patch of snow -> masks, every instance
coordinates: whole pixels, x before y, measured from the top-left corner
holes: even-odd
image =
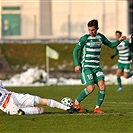
[[[26,71],[22,73],[18,74],[15,75],[8,80],[3,80],[3,85],[6,86],[36,86],[53,85],[81,85],[81,83],[80,79],[71,79],[73,78],[67,79],[63,77],[61,77],[58,79],[54,78],[50,78],[47,82],[47,73],[42,69],[38,69],[38,67],[34,67],[36,68],[30,68]],[[112,84],[118,85],[117,84],[117,79],[116,75],[110,74],[106,75],[105,76],[105,81],[107,85]],[[126,79],[123,77],[121,77],[122,83],[123,84],[132,84],[133,79],[132,78]]]

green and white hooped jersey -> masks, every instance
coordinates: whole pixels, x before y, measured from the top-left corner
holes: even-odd
[[[125,40],[121,42],[116,48],[118,51],[119,57],[118,62],[124,64],[130,64],[131,63],[128,59],[130,55],[130,51],[128,45],[129,44],[128,40]]]
[[[98,68],[100,66],[99,62],[100,64],[100,59],[99,61],[100,55],[102,44],[102,40],[101,36],[98,35],[95,37],[88,36],[88,38],[86,44],[87,45],[84,45],[81,57],[81,61],[82,67],[87,68],[85,67],[89,68],[87,67],[92,68]],[[80,44],[80,40],[78,44],[79,46]]]
[[[99,33],[96,33],[98,34],[94,37],[93,37],[88,34],[83,35],[80,39],[78,43],[77,43],[75,48],[73,52],[74,60],[75,67],[76,66],[80,65],[80,66],[85,69],[87,68],[91,69],[100,67],[100,55],[102,44],[104,44],[110,47],[111,48],[113,48],[117,46],[120,42],[118,40],[114,42],[110,42],[103,34]],[[78,51],[80,51],[80,58],[78,58]]]

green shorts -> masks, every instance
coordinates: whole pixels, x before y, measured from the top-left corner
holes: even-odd
[[[87,86],[91,85],[96,84],[100,81],[103,80],[104,82],[104,75],[102,70],[99,66],[99,68],[90,69],[86,69],[86,70],[80,72],[80,76],[82,84],[86,84],[86,86]]]
[[[131,65],[132,64],[127,64],[119,63],[118,61],[118,69],[124,70],[123,71],[128,73],[129,71],[130,73]]]

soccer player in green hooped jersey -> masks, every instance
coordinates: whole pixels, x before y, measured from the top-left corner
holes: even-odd
[[[74,62],[75,66],[75,72],[80,72],[81,83],[86,84],[86,88],[85,88],[81,91],[79,95],[74,101],[74,107],[77,112],[83,112],[83,110],[81,106],[80,107],[80,103],[82,100],[93,92],[95,88],[95,85],[96,83],[99,88],[98,95],[95,110],[94,108],[94,113],[98,113],[102,115],[103,111],[101,111],[100,107],[104,99],[105,95],[105,88],[106,88],[104,80],[104,75],[102,70],[100,67],[100,55],[102,44],[104,44],[111,48],[115,48],[119,43],[125,39],[124,35],[123,37],[122,35],[118,40],[114,42],[110,42],[103,34],[97,32],[99,28],[98,27],[98,20],[92,19],[94,20],[89,21],[87,25],[88,25],[88,29],[89,33],[82,36],[79,41],[76,45],[73,51]],[[79,54],[80,51],[80,56]]]
[[[125,40],[121,42],[116,48],[113,55],[111,57],[112,60],[116,55],[119,55],[118,63],[118,67],[116,71],[117,80],[118,86],[117,92],[123,91],[122,90],[121,76],[123,75],[126,79],[131,77],[133,76],[133,72],[130,72],[132,60],[131,62],[131,56],[133,56],[133,53],[130,52],[129,47],[129,41],[127,40]],[[120,31],[116,31],[115,33],[116,39],[118,39],[122,36],[122,32]]]

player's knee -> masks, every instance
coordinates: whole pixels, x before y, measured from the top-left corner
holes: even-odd
[[[99,85],[100,90],[105,90],[106,89],[106,85],[103,83]]]
[[[123,78],[127,78],[125,79],[129,78],[129,73],[128,72],[124,72],[123,76],[125,77]]]
[[[106,88],[105,82],[102,80],[98,82],[98,86],[100,90],[105,90]]]
[[[40,114],[44,113],[44,108],[40,107],[36,107],[38,110]]]
[[[128,79],[126,78],[130,77],[128,75],[124,75],[124,78]]]
[[[43,114],[44,112],[44,108],[40,107],[40,113]]]
[[[87,86],[86,88],[89,93],[92,93],[94,90],[95,88],[92,84],[91,86]]]
[[[117,70],[116,72],[116,76],[121,76],[122,74],[122,70]]]

